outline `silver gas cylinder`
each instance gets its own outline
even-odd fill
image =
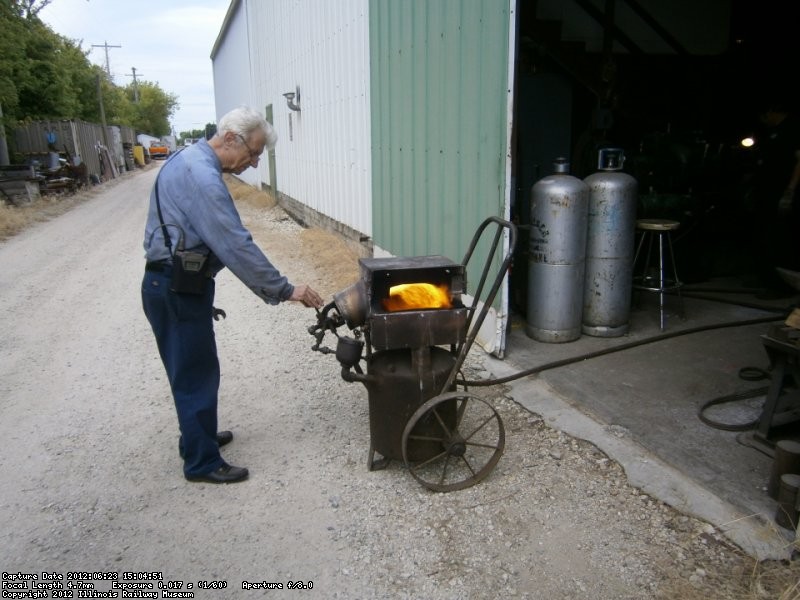
[[[598,171],[584,179],[589,188],[589,204],[582,330],[584,334],[600,337],[614,337],[624,335],[628,330],[632,285],[632,266],[634,254],[638,184],[633,177],[621,171],[624,161],[624,151],[618,147],[599,150]]]
[[[527,318],[526,334],[538,341],[555,343],[572,341],[580,337],[581,331],[589,188],[583,181],[569,174],[569,163],[562,157],[554,162],[554,173],[539,180],[532,187]]]

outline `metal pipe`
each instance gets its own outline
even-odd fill
[[[348,382],[359,382],[364,384],[376,382],[376,378],[372,377],[369,375],[361,373],[355,373],[350,370],[351,369],[343,366],[341,373],[342,379]]]

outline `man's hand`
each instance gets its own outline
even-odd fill
[[[323,301],[320,295],[310,287],[304,284],[295,286],[294,290],[289,300],[301,302],[304,306],[308,307],[321,308],[323,305]]]

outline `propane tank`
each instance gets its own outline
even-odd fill
[[[584,179],[589,188],[589,203],[582,332],[588,335],[600,337],[618,337],[628,332],[632,285],[632,266],[634,251],[638,185],[633,177],[621,171],[624,161],[624,151],[618,148],[600,149],[598,161],[598,171]]]
[[[569,174],[569,164],[565,158],[558,158],[554,163],[554,173],[536,182],[532,187],[527,322],[526,333],[538,341],[555,343],[572,341],[580,337],[582,312],[589,188],[583,181]]]

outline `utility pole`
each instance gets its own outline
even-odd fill
[[[134,92],[134,102],[138,104],[139,100],[138,93],[138,86],[136,68],[131,66],[132,72],[131,74],[125,74],[128,76],[133,76]]]
[[[0,166],[6,166],[10,164],[7,144],[5,132],[5,126],[2,109],[2,105],[0,102]]]
[[[96,76],[96,81],[97,91],[102,127],[102,134],[105,152],[100,151],[100,158],[102,165],[105,165],[105,172],[100,176],[105,175],[107,181],[109,176],[114,177],[114,167],[112,166],[111,153],[108,136],[108,129],[106,121],[103,98],[102,94],[101,79],[98,73]]]
[[[109,58],[109,51],[108,53],[109,48],[121,48],[121,45],[109,45],[106,40],[103,45],[92,45],[92,47],[105,48],[106,69],[109,79],[111,79],[110,65]]]
[[[106,148],[109,148],[109,144],[103,98],[100,77],[101,76],[97,75],[96,80],[97,93],[99,105],[101,119],[103,140]]]

